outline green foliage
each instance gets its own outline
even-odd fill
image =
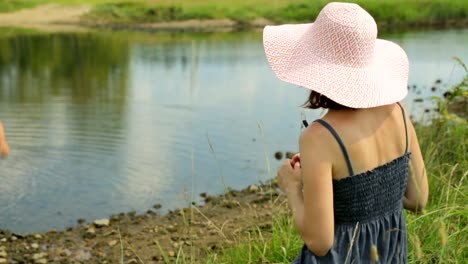
[[[164,21],[180,20],[183,16],[182,8],[174,6],[147,6],[139,3],[129,2],[121,2],[123,3],[97,5],[93,11],[89,15],[89,17],[99,20],[112,20],[122,22],[137,22],[144,23]]]
[[[438,0],[434,1],[425,0],[419,1],[393,0],[383,0],[379,1],[365,0],[345,1],[342,2],[353,2],[358,4],[368,11],[375,18],[377,22],[389,24],[400,23],[419,23],[437,20],[460,19],[466,19],[468,12],[468,4],[464,1],[457,0],[451,1]],[[328,1],[321,0],[317,1],[291,1],[282,7],[269,10],[262,14],[266,17],[278,22],[293,21],[301,22],[306,21],[312,21],[317,16],[319,12]]]
[[[36,3],[36,1],[32,0],[4,0],[0,1],[0,12],[9,12],[14,11],[20,9],[33,7]]]
[[[0,12],[9,12],[19,9],[31,7],[42,4],[83,5],[90,5],[95,6],[87,18],[110,23],[128,23],[132,22],[143,23],[186,20],[191,19],[231,19],[245,25],[257,18],[266,18],[278,23],[293,22],[308,22],[313,21],[325,4],[332,1],[324,0],[261,0],[247,1],[237,0],[227,1],[205,0],[196,1],[178,0],[52,0],[1,0],[0,5]],[[390,25],[442,22],[450,20],[467,20],[468,14],[468,3],[464,0],[373,0],[342,0],[346,2],[354,2],[359,4],[373,15],[377,22]]]
[[[303,245],[303,242],[300,237],[292,222],[292,218],[287,213],[283,212],[277,215],[273,220],[273,226],[271,232],[266,232],[257,227],[253,227],[253,230],[244,234],[246,239],[232,248],[228,248],[223,251],[221,255],[211,255],[206,261],[206,263],[290,263],[297,255]]]
[[[448,91],[444,93],[444,98],[433,97],[433,100],[437,101],[438,107],[438,111],[441,116],[445,119],[456,120],[466,125],[468,116],[468,67],[457,57],[453,57],[465,71],[466,74],[463,80],[458,84],[451,87]]]

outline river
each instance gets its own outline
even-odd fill
[[[145,212],[157,203],[164,205],[161,212],[188,204],[192,199],[199,202],[199,192],[222,193],[225,187],[242,188],[273,176],[279,162],[274,157],[275,151],[296,151],[302,115],[311,120],[320,116],[321,112],[300,109],[307,96],[305,89],[284,83],[276,79],[265,59],[260,32],[212,33],[162,33],[95,31],[83,33],[20,33],[4,29],[0,33],[0,118],[4,123],[12,152],[10,157],[0,161],[0,227],[17,232],[37,232],[75,225],[78,218],[92,220],[127,211]],[[407,51],[410,61],[410,93],[406,100],[407,106],[415,120],[424,120],[432,114],[426,110],[433,107],[431,96],[440,96],[453,84],[462,78],[464,72],[451,57],[456,55],[468,63],[468,30],[421,31],[383,34],[384,38],[397,42]]]

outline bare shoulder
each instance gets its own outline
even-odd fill
[[[306,143],[311,142],[320,141],[321,138],[324,137],[327,130],[325,127],[317,122],[312,122],[301,134],[300,138],[300,142],[302,142]]]
[[[321,124],[317,122],[313,122],[303,131],[299,139],[299,143],[301,150],[319,151],[323,157],[328,156],[327,154],[332,154],[331,151],[333,151],[329,147],[332,141],[333,141],[333,137],[329,131]]]

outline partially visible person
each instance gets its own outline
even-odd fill
[[[0,120],[0,157],[3,157],[1,158],[8,156],[10,151],[8,143],[6,140],[4,132],[4,128],[2,123]]]

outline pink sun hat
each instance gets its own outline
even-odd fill
[[[407,87],[409,68],[408,58],[404,50],[398,45],[389,41],[377,39],[377,26],[375,21],[369,13],[356,4],[350,3],[329,3],[321,11],[314,23],[276,26],[266,26],[263,32],[263,43],[267,59],[278,78],[289,83],[295,84],[315,91],[342,105],[354,108],[367,108],[390,104],[400,101],[407,95],[408,91]]]

